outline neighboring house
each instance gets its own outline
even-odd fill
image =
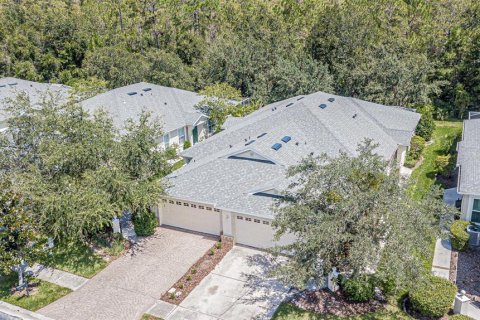
[[[271,223],[274,218],[273,205],[290,183],[286,180],[286,170],[306,156],[325,153],[335,157],[341,150],[353,156],[357,154],[358,145],[366,138],[371,138],[380,144],[376,152],[385,159],[401,166],[420,117],[415,111],[396,107],[389,107],[364,101],[320,92],[308,95],[296,97],[268,105],[243,118],[229,118],[224,126],[225,130],[182,153],[188,164],[168,176],[170,186],[167,190],[168,195],[158,206],[159,219],[161,224],[217,235],[221,234],[233,237],[236,243],[265,249],[274,245]],[[287,235],[278,242],[287,243],[293,239]]]
[[[193,145],[205,139],[208,134],[208,118],[195,107],[203,100],[203,96],[196,93],[178,89],[155,85],[149,83],[141,82],[108,91],[83,101],[80,104],[88,111],[93,112],[99,109],[104,109],[113,118],[114,124],[118,129],[123,129],[126,120],[131,119],[137,120],[142,111],[146,111],[150,113],[153,118],[161,121],[164,136],[160,144],[165,147],[176,146],[182,150],[184,142],[188,140]]]
[[[70,93],[70,87],[64,85],[58,84],[42,83],[30,81],[9,77],[5,78],[0,78],[0,131],[7,129],[7,123],[8,115],[4,109],[9,99],[15,99],[19,94],[24,93],[26,94],[33,105],[37,105],[41,103],[43,99],[48,98],[50,96],[61,101],[66,101]]]
[[[462,140],[458,144],[457,148],[458,152],[457,165],[459,169],[457,191],[462,197],[461,214],[461,218],[465,220],[480,223],[480,113],[474,112],[469,113],[469,119],[464,121]]]

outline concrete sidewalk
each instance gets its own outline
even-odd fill
[[[71,273],[56,269],[44,266],[40,264],[36,264],[31,268],[26,270],[32,271],[36,278],[56,284],[60,286],[68,288],[75,291],[82,287],[86,282],[87,284],[88,279]]]
[[[0,319],[5,320],[54,320],[47,317],[28,310],[22,308],[5,302],[0,300]]]
[[[450,273],[451,251],[452,250],[450,240],[446,239],[437,239],[436,243],[435,248],[434,256],[432,266],[432,274],[444,278],[448,280]]]

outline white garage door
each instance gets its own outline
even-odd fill
[[[235,221],[235,239],[236,243],[259,248],[269,248],[274,246],[275,244],[282,245],[290,243],[293,239],[293,237],[288,235],[281,238],[279,242],[274,242],[274,232],[271,226],[271,222],[267,220],[239,215],[237,215]]]
[[[217,235],[219,235],[221,230],[221,221],[220,212],[215,211],[215,209],[208,206],[195,204],[187,202],[170,200],[163,204],[161,219],[161,224],[185,229],[200,232]]]

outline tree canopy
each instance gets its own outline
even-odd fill
[[[373,273],[381,280],[393,279],[395,286],[411,284],[424,274],[422,257],[428,257],[430,244],[450,216],[450,210],[439,200],[433,194],[419,201],[411,198],[396,174],[387,174],[390,165],[375,153],[375,144],[370,140],[359,146],[357,157],[352,157],[343,152],[336,159],[324,155],[317,157],[308,157],[299,164],[289,169],[289,176],[293,182],[277,209],[277,215],[273,223],[279,237],[287,233],[295,235],[296,239],[294,243],[276,248],[276,252],[287,252],[290,256],[289,261],[275,272],[286,281],[301,287],[311,280],[322,283],[325,275],[335,267],[338,271],[356,277]]]
[[[100,80],[109,88],[143,81],[197,91],[218,83],[226,83],[241,91],[242,96],[266,103],[295,95],[322,90],[386,104],[414,107],[432,104],[435,117],[464,117],[467,110],[478,110],[480,106],[480,67],[478,58],[480,50],[480,4],[473,0],[408,1],[404,0],[345,0],[341,1],[317,0],[292,1],[284,0],[209,0],[205,1],[151,0],[94,1],[48,0],[30,0],[18,1],[0,0],[0,76],[15,76],[31,80],[57,82],[72,85],[93,81],[98,89]]]

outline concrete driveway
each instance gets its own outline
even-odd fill
[[[142,241],[135,255],[128,254],[117,259],[78,290],[60,299],[40,310],[39,313],[57,320],[87,320],[91,319],[100,320],[132,320],[137,319],[159,299],[162,293],[168,290],[216,241],[212,238],[197,234],[188,233],[172,229],[158,228],[155,235]]]
[[[212,320],[216,319],[233,320],[270,319],[276,309],[286,296],[288,289],[277,281],[268,278],[266,273],[272,265],[268,257],[264,252],[245,247],[235,246],[208,276],[202,280],[198,287],[193,290],[184,301],[167,316],[165,320]]]

